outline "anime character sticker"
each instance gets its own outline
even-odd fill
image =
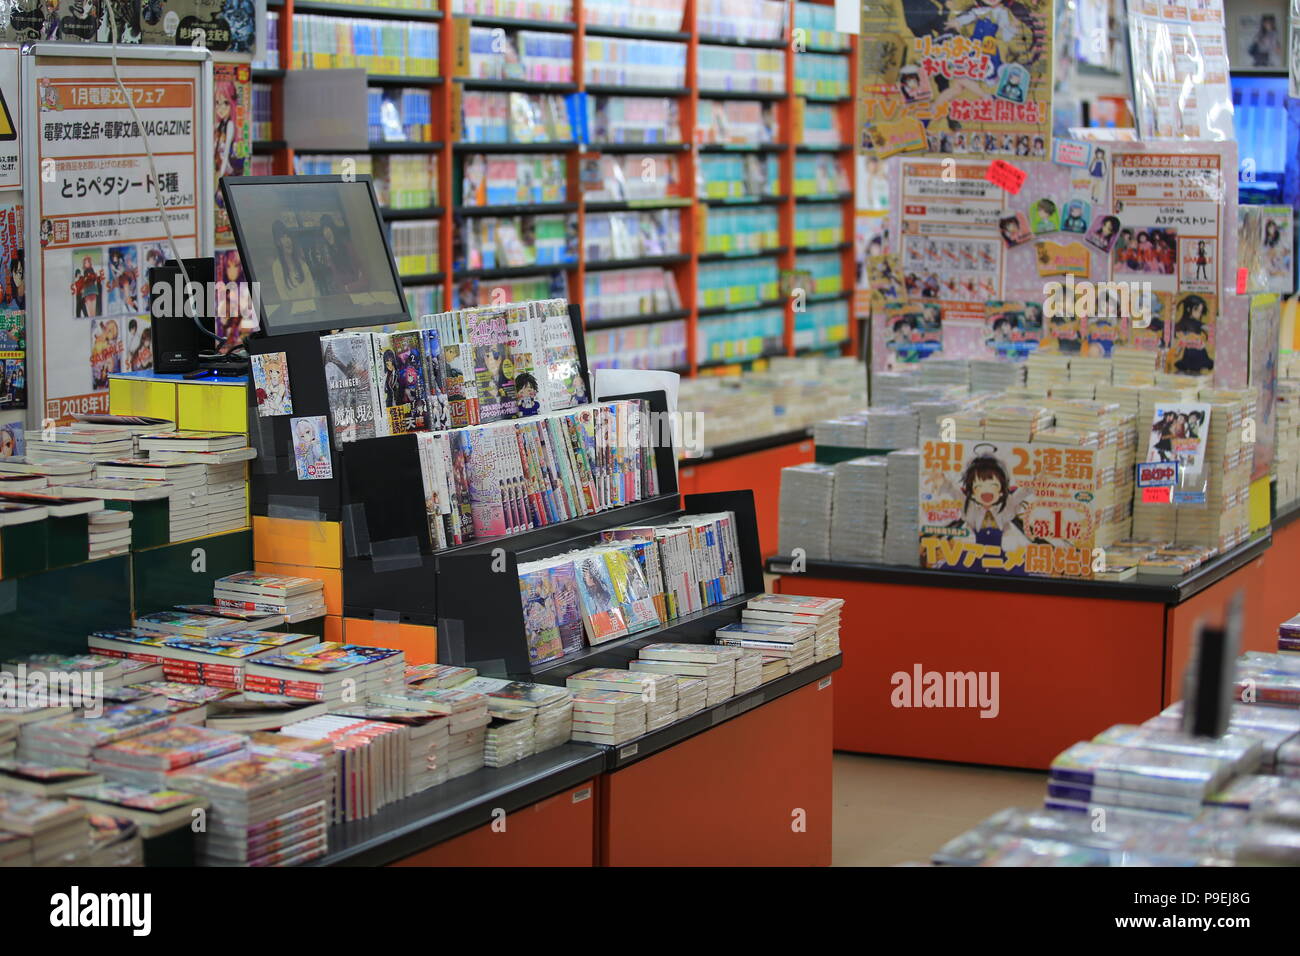
[[[1077,199],[1072,199],[1066,205],[1063,211],[1061,223],[1061,231],[1082,234],[1087,234],[1091,208],[1090,203]]]
[[[1058,231],[1060,227],[1060,211],[1056,203],[1051,198],[1043,197],[1032,203],[1029,212],[1029,220],[1031,231],[1036,235],[1041,235]]]
[[[287,355],[283,352],[272,352],[249,357],[259,417],[269,417],[294,414],[287,367]]]
[[[1003,555],[1022,550],[1031,543],[1031,537],[1025,530],[1021,513],[1032,497],[1032,488],[1013,485],[1011,469],[997,452],[996,445],[981,443],[974,447],[972,457],[964,466],[956,484],[947,474],[931,471],[925,472],[925,483],[929,492],[960,502],[960,516],[948,527],[963,530],[966,538],[986,548],[999,549],[996,555],[982,556],[975,562],[979,571],[1025,575],[1024,565],[1009,569],[1002,567]]]
[[[1085,237],[1085,242],[1104,253],[1109,253],[1117,240],[1121,226],[1120,220],[1112,215],[1102,215],[1095,218],[1091,227]]]
[[[328,424],[325,416],[308,416],[290,419],[290,424],[295,460],[296,472],[299,480],[320,480],[332,478],[332,466],[329,454]]]
[[[1019,104],[1024,103],[1027,97],[1030,80],[1029,71],[1024,67],[1018,64],[1005,64],[1000,71],[997,88],[994,94],[996,98]]]

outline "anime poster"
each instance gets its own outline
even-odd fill
[[[985,342],[990,356],[999,360],[1022,361],[1038,348],[1043,335],[1043,311],[1040,303],[1018,301],[1014,302],[990,301],[985,304]]]
[[[217,294],[222,297],[217,303],[215,320],[217,333],[227,345],[237,345],[257,327],[253,296],[241,294],[247,280],[237,249],[223,249],[215,252],[215,268],[218,285]],[[250,315],[244,315],[244,307],[249,307]]]
[[[1247,270],[1247,291],[1253,293],[1262,292],[1289,293],[1295,289],[1293,238],[1293,210],[1288,206],[1238,206],[1238,266]]]
[[[1174,297],[1174,313],[1169,347],[1165,355],[1165,371],[1172,373],[1201,376],[1211,376],[1215,366],[1217,311],[1218,297],[1212,294],[1180,293]]]
[[[942,310],[937,302],[914,301],[907,303],[891,303],[886,307],[885,319],[889,332],[887,345],[890,354],[887,368],[893,370],[935,356],[943,350]]]
[[[1276,405],[1281,323],[1281,299],[1278,295],[1262,294],[1251,297],[1249,313],[1249,352],[1248,385],[1255,390],[1257,397],[1256,432],[1253,453],[1252,481],[1268,475],[1275,456],[1277,423]]]
[[[214,63],[213,68],[214,100],[213,131],[215,206],[215,240],[218,245],[233,243],[233,236],[220,187],[222,176],[243,176],[252,154],[252,88],[250,67],[246,64]]]
[[[126,318],[126,352],[124,362],[126,371],[130,372],[149,371],[153,370],[152,324],[150,314],[137,315]]]
[[[20,313],[0,313],[0,410],[20,410],[27,408],[26,375],[26,317]]]
[[[0,199],[0,314],[26,311],[27,304],[26,262],[25,258],[23,209],[19,195],[15,193]]]
[[[0,458],[20,457],[25,454],[24,424],[20,419],[10,422],[0,422]]]
[[[859,119],[862,125],[861,146],[879,156],[905,151],[1045,160],[1051,155],[1051,108],[1054,13],[1050,0],[863,0],[860,51],[862,67]],[[915,129],[920,133],[914,146],[901,140],[899,130]]]
[[[151,137],[156,172],[150,165],[109,63],[45,62],[36,57],[32,66],[37,93],[34,160],[50,174],[31,186],[37,198],[27,206],[27,267],[39,283],[29,308],[34,361],[28,371],[38,416],[58,421],[108,410],[107,376],[152,360],[152,345],[145,346],[148,306],[147,270],[163,255],[173,257],[157,206],[159,197],[167,210],[177,256],[190,257],[210,248],[209,198],[202,144],[206,137],[198,95],[201,67],[184,61],[159,66],[137,61],[120,63],[118,68],[142,121],[156,131]]]
[[[920,463],[919,532],[924,567],[970,573],[1091,578],[1094,539],[1102,519],[1094,449],[1036,443],[976,442],[924,441]]]

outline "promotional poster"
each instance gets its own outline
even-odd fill
[[[927,568],[972,573],[1091,578],[1095,534],[1101,522],[1094,449],[1050,445],[1000,442],[943,442],[927,439],[923,444],[920,466],[919,522],[922,563]]]
[[[1053,26],[1053,6],[1048,0],[862,0],[860,103],[861,147],[881,158],[901,152],[1009,157],[1041,161],[1050,157]]]
[[[214,63],[213,68],[214,100],[213,121],[215,240],[218,245],[233,244],[233,236],[220,187],[220,179],[225,176],[243,176],[252,154],[252,92],[251,73],[248,64]]]
[[[123,62],[120,67],[154,151],[158,177],[152,173],[133,120],[107,63],[72,64],[39,62],[35,66],[39,112],[38,160],[54,173],[41,179],[38,210],[29,210],[29,234],[36,231],[42,292],[39,325],[42,362],[39,371],[41,417],[59,420],[77,413],[107,413],[107,375],[128,370],[127,346],[135,332],[135,366],[151,353],[144,336],[149,304],[143,281],[149,267],[161,263],[167,238],[155,202],[161,193],[180,255],[192,256],[208,242],[200,242],[200,117],[198,65],[181,62],[165,66]]]

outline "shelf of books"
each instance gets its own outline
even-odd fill
[[[265,60],[255,64],[255,174],[330,173],[348,168],[374,176],[414,314],[557,295],[579,305],[592,333],[588,342],[592,367],[668,368],[690,374],[729,374],[779,355],[858,353],[860,337],[850,309],[855,275],[851,244],[855,169],[851,150],[857,38],[835,32],[830,0],[757,0],[740,8],[726,0],[668,0],[634,8],[604,0],[411,0],[370,4],[272,0]],[[284,77],[293,70],[359,67],[370,71],[369,151],[296,150],[283,140]]]

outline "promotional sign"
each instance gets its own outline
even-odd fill
[[[210,68],[206,52],[176,50],[166,59],[119,56],[119,72],[139,118],[134,117],[106,59],[87,62],[85,47],[75,62],[40,48],[27,64],[24,89],[25,115],[32,118],[33,157],[28,168],[28,269],[42,294],[38,309],[30,309],[29,331],[36,345],[31,371],[37,417],[64,421],[76,413],[107,413],[109,375],[151,368],[152,347],[147,284],[147,270],[169,258],[195,256],[211,250],[212,197]],[[158,209],[159,196],[167,212],[170,240]]]
[[[920,467],[919,525],[923,565],[929,568],[961,572],[1091,578],[1094,537],[1102,520],[1095,449],[1034,443],[984,442],[942,442],[928,439],[923,445]]]
[[[19,116],[20,90],[20,56],[17,47],[0,48],[0,189],[21,187]]]
[[[996,0],[862,0],[860,103],[861,146],[880,156],[906,151],[1046,160],[1050,155],[1052,73],[1054,18],[1050,0],[1018,0],[1012,4]]]

